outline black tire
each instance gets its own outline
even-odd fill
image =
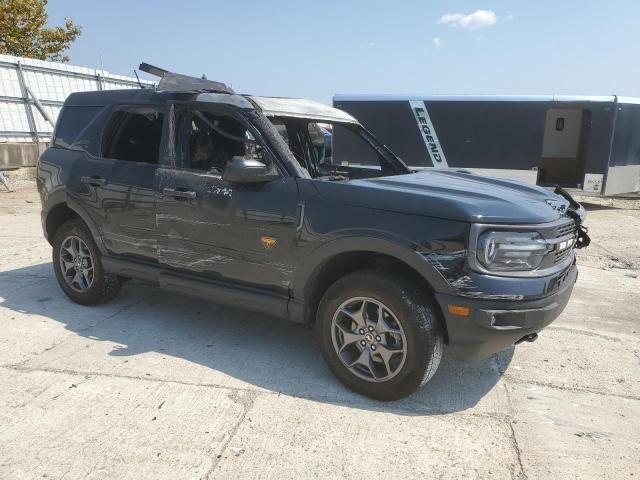
[[[89,306],[103,304],[113,299],[119,292],[122,282],[118,276],[104,271],[100,258],[100,253],[88,228],[80,219],[74,219],[67,222],[60,227],[54,236],[53,243],[53,265],[57,281],[66,295],[76,303]],[[92,276],[90,285],[83,291],[78,291],[69,285],[62,270],[60,258],[63,243],[71,236],[80,239],[87,247],[92,259]]]
[[[420,291],[402,276],[374,270],[364,270],[352,273],[338,280],[327,290],[319,305],[316,321],[316,329],[323,355],[330,369],[342,383],[354,391],[374,399],[386,401],[401,399],[411,394],[430,380],[438,368],[443,352],[443,335],[439,310],[428,293]],[[382,381],[374,381],[361,378],[350,369],[340,358],[332,336],[334,315],[349,299],[366,297],[379,302],[394,315],[402,329],[406,340],[406,352],[403,360],[392,377]],[[362,341],[353,343],[361,352],[364,347],[356,345]],[[382,361],[382,357],[375,357],[377,361]],[[387,366],[386,372],[392,372]]]

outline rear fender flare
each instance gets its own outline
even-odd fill
[[[57,192],[49,196],[47,202],[50,206],[46,211],[43,220],[43,227],[46,228],[46,220],[51,211],[60,205],[64,205],[74,212],[88,227],[99,250],[102,255],[106,255],[108,254],[99,230],[81,203],[75,200],[64,192]],[[53,241],[52,237],[47,239],[50,243]]]

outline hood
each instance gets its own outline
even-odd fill
[[[545,223],[559,219],[569,206],[569,201],[544,188],[520,182],[480,176],[468,173],[449,171],[425,170],[417,173],[368,179],[355,180],[345,183],[317,182],[319,193],[326,198],[351,205],[476,223],[527,224]],[[330,188],[339,185],[344,188]]]

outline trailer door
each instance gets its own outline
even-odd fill
[[[627,103],[619,102],[615,126],[612,151],[606,178],[605,195],[627,193],[640,191],[640,103]]]
[[[559,185],[572,188],[581,188],[585,173],[585,163],[591,120],[591,111],[578,108],[550,108],[546,114],[544,136],[540,165],[540,183],[546,185]]]

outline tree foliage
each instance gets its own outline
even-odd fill
[[[0,0],[0,53],[45,60],[68,62],[70,58],[64,53],[81,33],[81,27],[75,24],[69,19],[65,17],[65,25],[61,26],[46,28],[48,17],[46,9],[48,0]]]

